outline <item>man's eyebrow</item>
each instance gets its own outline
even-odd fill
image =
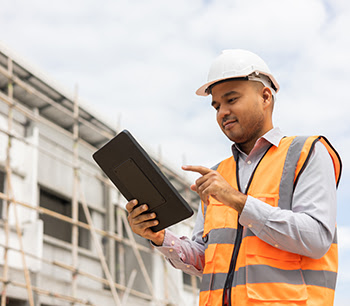
[[[236,91],[232,90],[233,91],[230,91],[222,95],[221,98],[224,98],[230,95],[235,94],[240,94]]]

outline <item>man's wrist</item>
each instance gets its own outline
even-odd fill
[[[156,246],[162,246],[164,241],[165,233],[164,229],[163,231],[159,232],[159,237],[157,237],[153,239],[151,239],[151,242]]]
[[[237,211],[240,215],[243,210],[248,196],[242,193],[237,191],[237,193],[236,193],[233,201],[231,207]]]

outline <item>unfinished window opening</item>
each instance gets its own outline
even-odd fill
[[[72,239],[72,225],[69,223],[46,214],[41,214],[40,218],[44,223],[44,234],[66,242],[71,243]],[[72,207],[71,200],[58,195],[56,193],[40,188],[40,206],[61,214],[68,217],[72,217]],[[88,229],[83,228],[79,227],[78,246],[86,249],[90,249],[90,233]],[[79,206],[78,220],[87,224],[87,220],[83,209],[80,203]]]
[[[67,242],[71,243],[71,237],[72,225],[64,221],[51,216],[46,214],[41,214],[39,219],[42,219],[44,223],[44,234],[58,239]],[[71,202],[49,191],[40,188],[40,206],[68,217],[71,217]]]
[[[8,297],[6,300],[6,306],[27,306],[28,304],[28,302],[23,300],[11,298]],[[1,294],[0,297],[1,299]]]

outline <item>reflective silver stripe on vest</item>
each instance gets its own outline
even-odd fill
[[[337,273],[329,271],[301,270],[284,270],[264,265],[249,265],[251,266],[241,267],[235,274],[234,282],[231,287],[234,287],[248,283],[283,283],[293,285],[307,285],[327,288],[335,290],[335,288]],[[203,274],[200,292],[204,291],[223,289],[227,274],[225,273],[216,273],[212,274]]]
[[[224,287],[224,285],[226,280],[227,274],[225,273],[214,273],[212,274],[203,274],[202,278],[200,292],[205,291],[223,289]]]
[[[304,136],[296,136],[293,140],[288,150],[285,161],[282,175],[279,188],[279,199],[278,206],[282,209],[291,210],[292,203],[293,189],[293,185],[295,176],[295,172],[300,156],[303,147],[308,137]]]
[[[337,273],[335,272],[320,270],[302,270],[303,275],[305,282],[305,284],[328,288],[334,290],[335,290],[337,277]]]
[[[207,248],[209,244],[234,244],[235,239],[237,230],[232,228],[217,228],[219,229],[214,229],[210,231],[207,235],[207,240],[205,244],[205,248]]]
[[[265,265],[248,265],[248,271],[247,275],[248,275],[247,283],[283,283],[297,285],[301,285],[304,283],[302,275],[301,270],[288,270],[280,269],[273,267]]]

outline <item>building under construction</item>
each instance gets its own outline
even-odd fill
[[[198,279],[173,268],[164,259],[145,239],[133,234],[128,224],[124,198],[106,177],[92,159],[92,154],[118,132],[81,102],[76,93],[68,93],[42,73],[31,66],[4,46],[0,45],[0,266],[1,306],[39,305],[43,306],[56,305],[197,305],[198,289]],[[198,196],[189,190],[190,183],[152,156],[163,172],[196,212],[199,200]],[[173,232],[190,235],[196,218],[191,218],[172,227]]]

